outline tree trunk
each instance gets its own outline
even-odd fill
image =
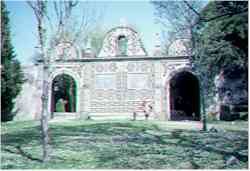
[[[45,56],[45,54],[42,46],[42,55],[44,60],[43,67],[43,81],[42,98],[42,110],[41,123],[42,135],[43,153],[43,161],[45,162],[49,160],[49,150],[50,148],[49,143],[48,118],[48,112],[47,108],[48,104],[48,81],[47,83],[48,77],[48,64],[44,61],[46,61]]]
[[[45,41],[44,43],[45,35],[45,29],[43,25],[43,20],[44,14],[41,14],[40,17],[37,18],[38,24],[38,31],[40,48],[41,54],[43,61],[43,83],[42,88],[43,86],[42,93],[42,99],[41,97],[42,102],[42,106],[41,125],[42,137],[43,155],[43,162],[45,162],[49,160],[49,150],[50,148],[49,143],[48,116],[47,104],[48,102],[48,81],[47,83],[48,77],[48,65],[47,60],[45,54]],[[39,5],[42,6],[42,4]],[[41,9],[40,9],[41,11],[43,10]]]
[[[202,92],[202,96],[201,94],[202,98],[202,111],[203,109],[202,113],[202,117],[203,127],[203,131],[207,131],[207,127],[206,114],[205,106],[204,95],[203,90],[201,90]]]
[[[205,90],[206,88],[204,84],[206,84],[208,83],[204,83],[205,81],[204,80],[203,85],[201,81],[202,81],[200,77],[200,92],[201,96],[200,94],[201,99],[202,111],[202,120],[203,126],[202,130],[205,131],[207,131],[207,123],[206,116],[205,101],[204,97],[205,95]],[[203,80],[205,79],[204,77]]]
[[[47,108],[48,98],[48,82],[46,81],[47,79],[47,66],[44,65],[43,68],[43,90],[42,97],[42,110],[41,123],[42,137],[43,155],[43,161],[45,162],[49,160],[49,148],[50,150],[49,144],[48,121],[48,112]]]

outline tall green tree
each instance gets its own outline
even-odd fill
[[[15,99],[20,92],[21,90],[22,84],[24,81],[24,76],[22,72],[21,67],[19,62],[16,58],[16,56],[13,45],[11,43],[11,35],[9,19],[8,15],[9,13],[6,8],[6,5],[4,1],[1,1],[1,94],[1,121],[5,122],[6,121],[11,121],[15,115],[15,112],[13,112],[14,105],[15,103]]]
[[[214,77],[222,71],[235,70],[244,70],[247,74],[248,66],[248,1],[210,1],[207,5],[201,12],[199,16],[200,20],[198,24],[194,27],[195,39],[195,52],[192,60],[193,64],[197,66],[197,70],[202,73],[207,74],[209,83],[210,94],[213,95],[212,89],[214,89],[214,82],[213,84]]]

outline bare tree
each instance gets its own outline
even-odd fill
[[[60,39],[62,37],[67,38],[73,43],[79,40],[80,37],[86,36],[90,29],[99,19],[97,14],[94,10],[90,10],[86,3],[83,7],[80,23],[75,22],[73,14],[74,9],[80,4],[78,1],[54,1],[52,5],[53,9],[50,11],[48,10],[49,6],[47,1],[36,0],[34,1],[26,1],[33,11],[37,22],[38,42],[39,55],[37,55],[39,62],[42,62],[43,66],[42,98],[41,97],[42,103],[41,126],[42,137],[43,153],[43,162],[49,161],[50,157],[51,148],[49,144],[49,135],[48,116],[48,112],[47,108],[48,104],[48,80],[49,60],[48,55],[47,57],[48,38],[53,39],[53,34],[59,38]],[[55,13],[56,18],[55,19],[51,17],[51,13]],[[49,28],[52,35],[49,36],[48,30]]]
[[[157,21],[163,26],[164,30],[167,30],[168,34],[166,36],[170,37],[172,41],[168,42],[167,46],[177,39],[189,39],[190,43],[186,46],[191,49],[191,55],[192,53],[194,39],[193,41],[193,27],[197,21],[198,14],[197,14],[204,5],[204,2],[200,1],[153,1],[153,2],[155,9],[155,14],[157,17]]]
[[[87,41],[87,36],[91,31],[91,30],[95,28],[98,22],[101,19],[102,13],[97,13],[95,9],[91,7],[89,2],[69,1],[54,1],[52,5],[51,13],[53,13],[55,17],[52,23],[51,20],[49,16],[48,15],[46,16],[49,22],[50,27],[52,35],[52,41],[60,41],[60,39],[67,39],[67,41],[69,41],[73,43],[79,43],[79,44]],[[77,9],[81,9],[81,13],[79,17],[79,15],[75,16],[75,13],[74,13]]]
[[[49,160],[50,147],[49,144],[49,140],[48,113],[47,109],[48,97],[48,81],[47,83],[48,77],[48,66],[49,68],[47,57],[46,59],[45,45],[45,41],[46,33],[45,24],[46,6],[46,2],[37,0],[38,1],[29,1],[27,2],[28,4],[32,9],[35,15],[37,21],[38,41],[39,39],[38,45],[39,43],[38,49],[39,47],[40,54],[43,64],[43,78],[42,99],[41,97],[42,103],[41,126],[42,137],[43,153],[43,161],[45,162]]]
[[[220,15],[205,16],[202,12],[207,3],[206,1],[189,1],[185,0],[181,1],[168,1],[152,1],[155,8],[155,15],[157,16],[156,20],[162,25],[164,30],[168,32],[168,36],[173,40],[167,43],[171,44],[175,39],[189,39],[190,41],[189,48],[193,49],[195,45],[194,34],[194,29],[197,25],[201,23],[205,23],[220,19],[226,16],[231,16],[244,13],[248,11],[248,7],[238,9],[233,11],[227,10],[222,11]]]

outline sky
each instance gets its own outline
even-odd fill
[[[150,54],[154,46],[155,33],[160,33],[161,31],[160,25],[155,24],[154,8],[152,4],[148,1],[91,1],[91,5],[98,11],[102,14],[102,17],[99,25],[107,30],[119,25],[121,20],[126,20],[127,23],[136,27],[141,34],[141,38],[147,51]],[[31,58],[35,51],[35,46],[36,48],[38,40],[37,38],[36,21],[33,12],[30,8],[25,1],[7,1],[7,8],[10,13],[9,15],[10,19],[12,38],[12,43],[15,49],[18,58],[22,64],[27,64],[31,63]],[[81,12],[79,9],[79,16]]]

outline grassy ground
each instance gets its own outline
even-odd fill
[[[248,122],[236,122],[232,125],[231,122],[216,122],[209,125],[218,128],[219,132],[215,133],[198,131],[201,125],[197,122],[164,122],[128,121],[125,120],[121,121],[69,121],[62,123],[50,123],[50,141],[52,149],[51,160],[47,163],[41,163],[41,147],[39,126],[39,122],[12,122],[2,124],[1,139],[2,143],[1,148],[1,169],[89,169],[93,168],[98,169],[183,169],[228,169],[233,168],[237,169],[248,168]],[[239,159],[238,163],[230,165],[226,165],[226,161],[232,155]]]

